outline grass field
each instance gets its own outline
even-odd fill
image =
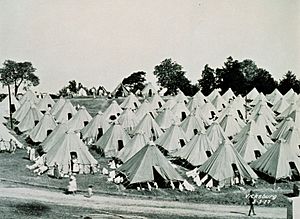
[[[196,189],[194,192],[174,190],[169,188],[163,189],[154,189],[151,191],[139,191],[132,189],[125,189],[111,182],[106,181],[108,177],[97,172],[95,175],[77,175],[77,181],[80,192],[85,192],[90,184],[94,186],[93,191],[97,193],[127,196],[134,197],[140,197],[148,199],[158,199],[175,200],[189,202],[193,202],[217,204],[225,204],[242,205],[246,204],[247,200],[245,197],[249,190],[254,190],[255,194],[278,195],[275,200],[270,202],[269,206],[280,207],[284,207],[287,205],[288,201],[284,194],[291,192],[293,184],[290,182],[282,182],[277,184],[275,190],[273,189],[273,185],[263,180],[259,179],[257,182],[256,188],[249,186],[243,186],[243,190],[235,186],[221,189],[221,192],[216,192],[208,190],[203,187],[198,187],[188,179],[189,182],[193,184]],[[45,187],[51,189],[59,190],[63,191],[66,187],[68,183],[68,179],[55,179],[51,178],[46,175],[38,176],[34,174],[25,167],[26,165],[32,163],[27,159],[26,150],[17,150],[15,154],[4,153],[0,153],[0,161],[1,173],[0,178],[7,184],[14,186],[20,184],[24,186],[30,186]],[[104,99],[72,99],[72,103],[75,105],[79,104],[84,105],[93,117],[99,110],[103,110],[109,105]],[[107,159],[99,156],[95,151],[91,150],[91,152],[98,161],[102,167],[107,167]],[[178,167],[177,169],[184,178],[187,170],[182,167]],[[24,140],[18,136],[17,136],[20,141],[24,142]],[[118,103],[122,102],[118,99]]]

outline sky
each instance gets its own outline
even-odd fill
[[[39,91],[56,93],[71,80],[75,80],[88,87],[103,85],[106,89],[111,91],[126,77],[139,70],[147,72],[147,80],[155,83],[156,79],[153,73],[154,67],[166,58],[170,58],[183,66],[187,76],[194,84],[199,79],[205,63],[214,68],[222,67],[228,55],[241,61],[245,59],[252,59],[257,65],[269,71],[277,81],[290,69],[300,80],[300,1],[295,0],[156,0],[27,0],[0,0],[0,62],[3,63],[7,59],[32,62],[40,79]]]

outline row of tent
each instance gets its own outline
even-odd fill
[[[60,160],[65,160],[60,166],[66,167],[69,162],[69,154],[75,150],[79,156],[82,152],[87,159],[79,161],[85,166],[96,165],[96,162],[89,153],[86,146],[82,141],[93,145],[102,151],[106,157],[116,157],[124,163],[118,170],[125,174],[131,183],[151,181],[158,175],[167,181],[177,181],[182,179],[167,159],[158,148],[163,149],[170,157],[182,159],[197,168],[198,173],[204,173],[215,181],[224,184],[238,173],[241,177],[256,180],[257,176],[251,168],[277,179],[293,176],[299,169],[299,123],[297,123],[299,105],[298,96],[295,92],[290,91],[284,96],[277,90],[266,96],[259,93],[254,89],[244,97],[237,96],[229,89],[223,96],[216,90],[206,97],[199,91],[194,97],[188,98],[181,92],[166,101],[156,93],[142,102],[133,94],[129,94],[120,105],[114,100],[104,112],[99,112],[93,119],[83,106],[76,110],[69,100],[59,99],[56,103],[50,98],[46,96],[41,100],[37,100],[30,94],[26,93],[19,102],[20,106],[13,116],[18,123],[19,131],[26,134],[31,141],[41,143],[48,156],[49,166]],[[283,107],[273,108],[280,103],[288,103]],[[84,152],[79,151],[84,148]]]

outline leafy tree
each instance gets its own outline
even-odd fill
[[[300,82],[298,79],[297,81],[296,75],[291,72],[293,71],[289,71],[284,75],[282,81],[281,79],[278,86],[278,90],[283,94],[287,93],[292,87],[293,89],[293,90],[299,94],[300,92]]]
[[[15,95],[17,95],[19,87],[23,84],[26,86],[31,86],[31,85],[35,86],[39,84],[39,79],[34,73],[35,69],[30,62],[18,62],[20,63],[10,60],[6,60],[3,64],[3,68],[0,68],[0,82],[1,82],[3,86],[7,86],[8,90],[9,98],[9,106],[10,115],[11,127],[13,127],[12,121],[11,102],[11,87],[14,87]]]
[[[145,86],[145,80],[146,82],[145,75],[146,77],[146,72],[142,71],[132,73],[129,77],[123,79],[122,84],[126,87],[127,87],[130,92],[134,93],[138,90],[143,90]]]
[[[230,87],[235,93],[241,94],[245,94],[245,90],[246,80],[244,75],[242,71],[240,62],[237,61],[239,60],[233,60],[233,58],[232,57],[228,57],[226,62],[224,63],[224,67],[220,68],[222,69],[217,68],[216,71],[216,83],[218,88],[221,88],[221,93],[222,93],[226,92]]]
[[[3,64],[4,66],[4,70],[5,68],[8,73],[11,81],[11,84],[14,88],[14,93],[16,96],[21,85],[22,85],[26,88],[30,87],[31,86],[37,86],[39,83],[39,78],[34,73],[36,70],[33,66],[31,62],[17,62],[10,60],[6,60]]]
[[[69,80],[69,85],[67,87],[69,90],[71,92],[75,94],[76,94],[78,90],[77,87],[77,82],[74,80],[70,81]]]
[[[215,73],[214,69],[210,68],[207,63],[204,67],[204,70],[202,72],[202,77],[198,82],[200,86],[201,90],[202,93],[207,96],[208,95],[216,88],[216,82]]]
[[[159,65],[155,66],[153,74],[157,77],[159,85],[165,88],[167,88],[165,95],[173,95],[177,94],[179,88],[183,93],[187,95],[191,92],[191,88],[193,87],[190,82],[185,76],[185,72],[180,64],[173,62],[170,58],[162,61]]]
[[[59,89],[58,95],[60,96],[64,96],[62,97],[68,96],[68,87],[64,86],[66,87],[63,87],[60,91]]]
[[[265,94],[270,94],[276,87],[277,89],[278,84],[274,79],[270,73],[266,70],[261,68],[260,67],[252,77],[250,86],[251,84],[252,86],[250,87],[257,87],[255,88],[259,91],[257,92],[262,92]]]

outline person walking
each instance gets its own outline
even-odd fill
[[[252,190],[251,189],[249,197],[249,201],[250,207],[248,215],[249,217],[251,214],[251,210],[253,213],[253,215],[256,215],[254,209],[254,194]]]

